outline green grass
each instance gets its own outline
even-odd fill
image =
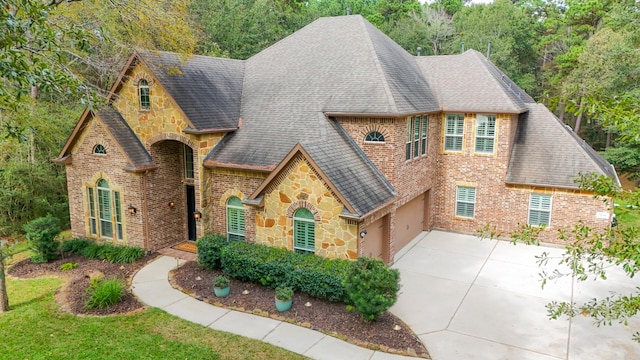
[[[8,288],[11,310],[0,315],[0,354],[2,359],[59,359],[63,360],[78,359],[233,359],[303,359],[304,357],[261,342],[214,330],[176,318],[158,309],[150,309],[143,313],[105,317],[78,317],[61,311],[54,299],[54,294],[64,281],[59,278],[40,278],[25,280],[8,279]]]
[[[614,211],[619,226],[626,227],[632,226],[640,229],[640,207],[634,209],[627,207],[627,203],[623,201],[617,200],[616,202],[617,206],[615,206]]]

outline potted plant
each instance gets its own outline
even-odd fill
[[[292,304],[292,297],[294,292],[292,287],[284,285],[279,285],[281,286],[276,287],[275,292],[276,293],[275,298],[275,304],[276,308],[279,312],[283,312],[289,310]]]
[[[224,297],[228,295],[230,291],[230,281],[228,277],[221,275],[220,276],[216,276],[213,280],[214,294],[218,297]]]

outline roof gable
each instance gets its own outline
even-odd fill
[[[595,173],[608,176],[618,182],[614,168],[600,156],[587,144],[561,122],[543,104],[527,104],[528,112],[520,115],[514,143],[512,149],[506,177],[506,183],[540,186],[556,187],[578,189],[579,185],[573,182],[581,173]]]
[[[140,51],[138,55],[140,59],[149,69],[183,112],[196,131],[232,131],[238,128],[240,112],[240,104],[244,71],[244,61],[195,55],[189,58],[174,53],[164,52]]]
[[[119,113],[111,107],[106,107],[97,111],[87,109],[81,116],[72,134],[68,139],[58,157],[55,161],[65,163],[69,163],[71,149],[80,137],[91,118],[101,121],[105,126],[126,158],[128,163],[124,170],[133,172],[144,171],[157,168],[150,155],[133,131]]]

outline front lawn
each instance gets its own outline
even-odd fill
[[[640,208],[622,200],[616,200],[616,205],[614,208],[614,212],[618,221],[618,225],[625,227],[633,227],[640,228]]]
[[[7,279],[11,311],[0,315],[0,352],[2,359],[64,359],[208,359],[300,359],[304,357],[261,342],[214,330],[173,317],[158,309],[150,309],[136,314],[104,317],[79,317],[62,311],[54,300],[55,292],[65,281],[60,278],[38,278],[29,280]]]

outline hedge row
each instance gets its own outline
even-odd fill
[[[332,301],[340,301],[356,305],[361,297],[378,296],[380,287],[375,284],[365,285],[374,293],[367,295],[362,295],[362,289],[357,290],[361,294],[347,294],[346,286],[350,285],[355,279],[352,275],[362,271],[362,263],[341,259],[330,259],[291,252],[286,249],[245,242],[228,242],[223,235],[216,234],[203,237],[197,241],[198,259],[200,266],[209,269],[221,269],[229,276],[239,280],[259,283],[272,289],[281,284],[289,285],[297,291]],[[369,268],[376,274],[370,278],[391,284],[384,288],[385,292],[382,296],[387,299],[387,303],[394,304],[398,290],[389,295],[388,289],[398,289],[399,276],[396,270],[389,269],[381,260],[371,259],[367,263]],[[372,261],[376,266],[371,265]]]
[[[90,259],[95,259],[106,260],[112,263],[132,263],[144,256],[144,250],[138,247],[114,245],[107,243],[96,243],[88,239],[80,238],[77,238],[62,242],[59,249],[64,253],[72,253],[79,254]]]

